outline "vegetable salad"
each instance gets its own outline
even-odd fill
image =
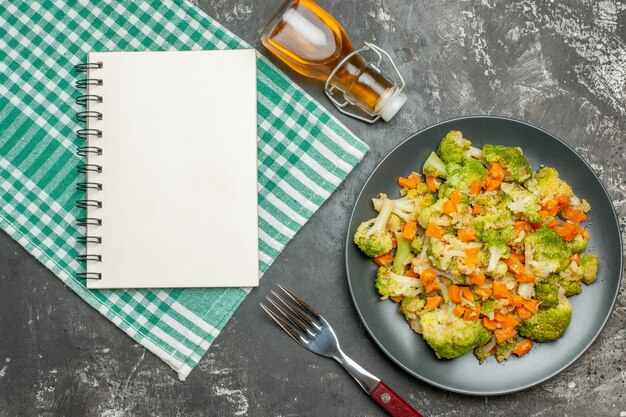
[[[520,148],[486,144],[479,150],[458,131],[450,131],[440,143],[437,152],[432,152],[424,164],[421,175],[415,172],[399,179],[400,197],[394,200],[383,193],[372,200],[378,216],[360,224],[354,236],[354,243],[380,266],[374,283],[382,299],[394,300],[412,329],[423,336],[439,358],[455,359],[473,350],[480,363],[493,354],[500,363],[514,354],[520,356],[530,351],[535,342],[548,342],[561,338],[569,324],[573,310],[567,298],[580,293],[584,284],[589,285],[595,280],[598,265],[597,256],[585,254],[589,234],[582,225],[590,208],[587,201],[577,197],[554,168],[542,167],[534,173]]]

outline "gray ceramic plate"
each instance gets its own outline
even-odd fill
[[[475,116],[450,120],[425,129],[407,139],[387,155],[370,176],[359,196],[352,214],[346,240],[346,265],[349,287],[358,314],[373,339],[390,358],[411,374],[433,385],[455,392],[476,395],[496,395],[522,390],[544,381],[562,371],[584,353],[600,333],[612,310],[620,285],[622,269],[622,249],[618,223],[611,201],[604,187],[589,165],[569,146],[549,133],[523,122],[499,117]],[[376,215],[370,199],[382,191],[393,197],[398,195],[397,177],[413,171],[420,172],[426,158],[449,130],[459,130],[479,148],[485,143],[520,146],[535,170],[541,165],[553,166],[572,187],[577,195],[588,200],[592,207],[586,227],[591,234],[587,252],[599,255],[598,279],[592,285],[584,287],[583,293],[570,299],[573,309],[572,321],[564,336],[555,342],[539,344],[523,358],[513,358],[500,365],[491,357],[481,366],[472,353],[454,360],[438,360],[419,334],[415,334],[397,311],[397,305],[390,301],[380,301],[374,285],[376,265],[359,251],[352,241],[352,237],[359,223]]]

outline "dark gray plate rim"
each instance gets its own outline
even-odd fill
[[[502,390],[477,390],[458,389],[425,377],[412,369],[398,359],[388,350],[384,341],[377,338],[373,330],[365,319],[355,295],[350,276],[350,271],[348,251],[348,246],[352,244],[352,232],[355,214],[357,206],[356,202],[360,201],[367,185],[377,174],[379,169],[390,156],[405,143],[412,140],[424,132],[444,124],[459,122],[470,119],[482,119],[486,121],[501,120],[520,124],[540,132],[568,148],[589,170],[600,184],[604,196],[609,204],[612,215],[612,220],[619,226],[619,222],[613,204],[604,184],[586,160],[581,156],[568,144],[554,135],[536,126],[521,120],[501,116],[489,115],[471,115],[446,120],[427,127],[411,135],[396,146],[379,162],[365,182],[356,199],[350,218],[345,240],[344,259],[349,290],[353,304],[360,319],[370,336],[384,353],[393,361],[403,369],[412,375],[432,385],[445,390],[462,394],[491,396],[512,393],[524,390],[546,381],[563,371],[584,354],[597,338],[605,326],[614,308],[623,276],[623,258],[619,257],[619,275],[617,281],[616,290],[610,303],[610,307],[601,324],[587,343],[560,368],[541,377],[530,383],[521,385],[514,389]],[[619,246],[623,247],[621,233],[618,232]]]

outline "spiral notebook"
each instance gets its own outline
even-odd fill
[[[87,211],[81,222],[87,233],[79,239],[86,244],[86,251],[79,259],[85,263],[85,272],[80,273],[90,288],[233,287],[258,285],[256,97],[256,58],[254,50],[230,50],[226,51],[115,52],[89,53],[87,62],[76,67],[86,75],[76,83],[83,91],[76,101],[85,107],[76,117],[86,125],[77,134],[87,142],[77,151],[86,161],[78,168],[86,174],[85,181],[77,184],[87,195],[78,204]]]

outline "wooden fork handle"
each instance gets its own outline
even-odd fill
[[[394,417],[424,417],[382,381],[381,380],[374,388],[370,394],[371,397],[382,407],[386,410],[388,414]]]

